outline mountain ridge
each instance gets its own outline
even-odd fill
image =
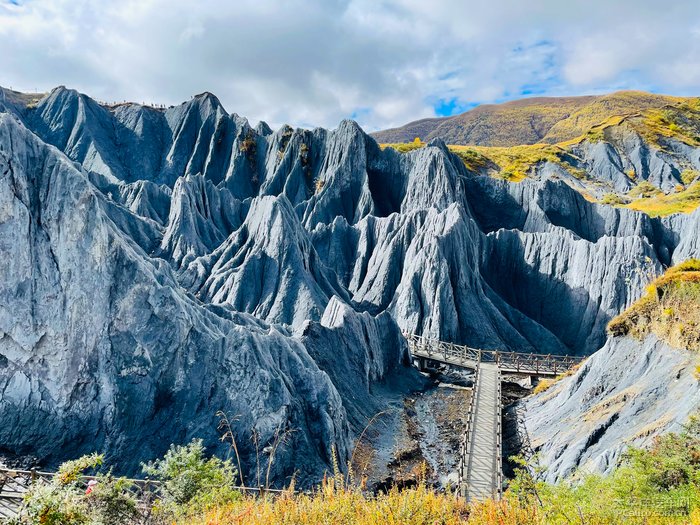
[[[627,114],[648,108],[657,108],[681,102],[690,98],[668,96],[636,91],[621,91],[603,95],[587,95],[572,97],[532,97],[514,100],[498,104],[483,104],[459,115],[415,121],[401,127],[370,133],[379,143],[402,143],[411,142],[417,137],[426,142],[436,137],[451,145],[499,146],[503,147],[536,144],[540,142],[555,143],[576,138],[592,126],[614,115]]]

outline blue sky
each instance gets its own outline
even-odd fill
[[[234,2],[166,0],[51,0],[0,0],[0,85],[28,91],[46,91],[57,85],[68,85],[98,99],[177,104],[204,90],[214,92],[229,111],[278,126],[282,124],[335,127],[342,118],[354,118],[368,131],[400,125],[419,118],[452,115],[484,103],[500,102],[525,96],[598,94],[621,89],[636,89],[682,95],[700,95],[700,18],[696,1],[606,0],[573,1],[467,0],[238,0]]]

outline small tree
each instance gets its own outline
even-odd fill
[[[202,439],[195,439],[185,446],[171,446],[163,458],[143,465],[143,472],[163,481],[159,510],[176,514],[193,510],[206,508],[214,504],[235,499],[239,493],[234,489],[237,472],[230,460],[222,460],[216,457],[206,458]]]

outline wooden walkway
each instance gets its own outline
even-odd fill
[[[496,350],[484,350],[409,334],[404,334],[409,344],[409,347],[414,358],[425,359],[463,368],[476,369],[478,363],[491,363],[496,364],[502,373],[509,373],[540,376],[556,376],[566,371],[581,362],[584,358],[562,355],[507,352]]]
[[[494,363],[485,363],[477,366],[475,384],[469,409],[467,429],[464,434],[458,469],[461,495],[468,501],[500,497],[502,484],[501,471],[501,381],[499,368]]]
[[[502,414],[501,373],[520,374],[535,376],[555,376],[564,372],[581,362],[582,358],[568,356],[506,352],[494,350],[482,350],[405,333],[413,358],[421,362],[430,361],[475,370],[475,377],[471,400],[467,410],[467,421],[461,443],[458,470],[459,487],[458,491],[467,501],[482,500],[489,498],[500,498],[502,490]]]

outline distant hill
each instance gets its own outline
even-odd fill
[[[540,143],[555,143],[576,138],[594,126],[612,116],[633,114],[642,110],[677,104],[686,99],[635,91],[622,91],[606,95],[570,97],[534,97],[498,104],[481,105],[462,114],[451,117],[418,120],[401,127],[373,133],[373,137],[380,143],[394,143],[411,142],[416,136],[425,142],[438,137],[448,144],[490,146],[513,146]]]

